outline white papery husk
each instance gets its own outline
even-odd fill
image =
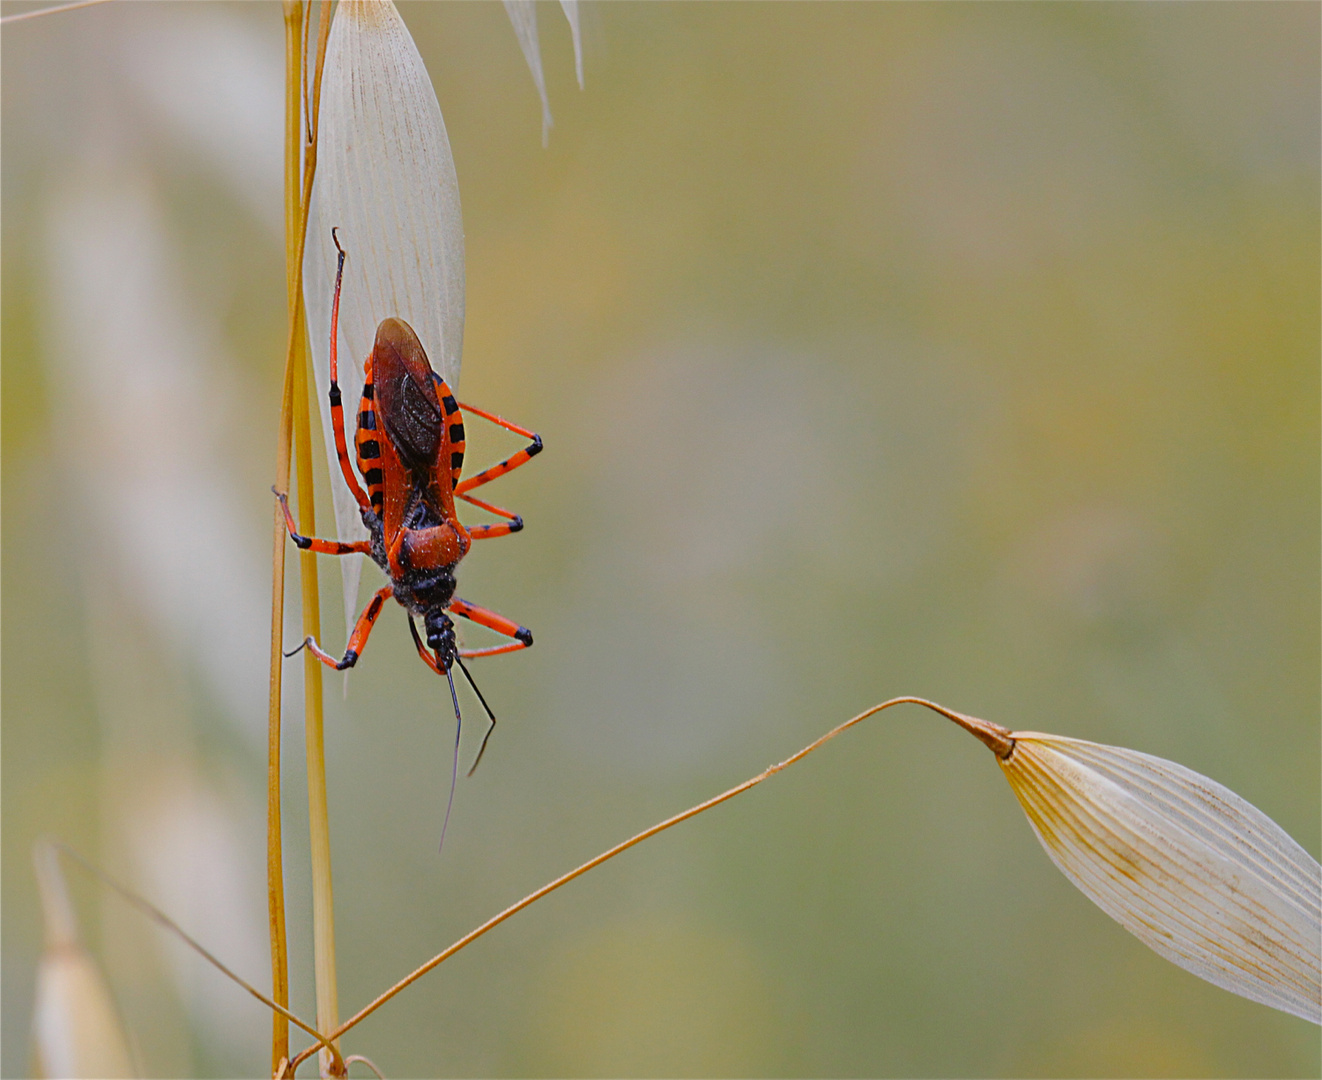
[[[542,109],[542,143],[546,146],[553,121],[551,114],[541,59],[535,0],[504,0],[504,5],[538,92]]]
[[[119,1015],[97,966],[79,943],[74,914],[54,849],[42,842],[36,851],[36,867],[45,928],[45,946],[38,968],[33,1010],[34,1057],[37,1075],[55,1078],[94,1077],[130,1077],[136,1075]]]
[[[463,233],[456,171],[438,101],[418,50],[394,5],[386,0],[340,0],[330,32],[322,82],[317,167],[310,209],[304,268],[306,310],[339,539],[348,541],[366,538],[358,507],[343,481],[337,460],[328,404],[330,318],[336,263],[332,227],[347,253],[340,305],[338,367],[350,452],[366,362],[380,321],[391,316],[404,319],[417,333],[434,369],[458,392],[465,307]],[[342,557],[346,626],[355,620],[361,556]]]
[[[70,945],[59,949],[48,949],[42,957],[38,968],[33,1020],[37,1075],[55,1078],[93,1077],[100,1078],[136,1076],[118,1017],[96,965],[80,946]]]
[[[542,109],[542,145],[547,145],[552,119],[541,57],[536,5],[535,0],[504,0],[504,5],[538,92]],[[561,6],[570,27],[575,60],[575,73],[580,90],[584,85],[583,61],[580,16],[577,0],[561,0]]]
[[[1033,732],[1014,732],[1014,750],[1000,762],[1041,843],[1061,871],[1099,907],[1164,958],[1225,989],[1322,1025],[1322,867],[1272,820],[1227,788],[1178,764],[1135,751]]]
[[[570,26],[572,41],[575,57],[575,70],[577,82],[580,90],[584,88],[584,78],[580,16],[578,4],[578,0],[561,0],[562,9]]]

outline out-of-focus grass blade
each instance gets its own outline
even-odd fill
[[[581,91],[584,87],[584,76],[580,21],[578,0],[561,0],[561,5],[570,26],[575,58],[575,69],[577,81]]]
[[[552,120],[540,53],[535,0],[504,0],[505,7],[530,70],[541,100],[542,110],[542,145],[547,145]],[[577,11],[570,18],[571,30],[574,34],[576,57],[576,63],[579,55],[577,25]],[[579,62],[579,82],[582,83],[581,66]]]
[[[1097,905],[1161,956],[1222,988],[1322,1025],[1322,867],[1272,820],[1227,788],[1178,764],[1135,751],[1034,732],[1013,732],[1010,753],[997,756],[1040,841],[1061,871]]]
[[[45,949],[38,968],[33,1029],[38,1075],[55,1078],[96,1077],[130,1077],[135,1075],[126,1041],[114,1004],[94,962],[79,944],[73,911],[54,850],[44,842],[37,845],[35,860],[45,927]]]
[[[317,171],[311,203],[304,270],[309,329],[339,537],[346,541],[366,536],[357,507],[342,480],[335,452],[328,402],[330,313],[337,255],[330,234],[334,227],[347,254],[339,319],[339,375],[347,423],[352,426],[363,384],[363,367],[380,321],[389,316],[404,318],[418,334],[434,367],[454,389],[458,387],[464,322],[464,249],[458,185],[452,154],[436,95],[415,44],[393,4],[379,0],[341,0],[334,17],[323,74]],[[342,558],[347,626],[354,621],[361,557]]]

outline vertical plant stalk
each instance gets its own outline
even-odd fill
[[[313,898],[314,963],[318,1030],[331,1030],[338,1024],[338,1008],[334,940],[333,893],[324,740],[322,663],[308,650],[304,650],[305,740]],[[295,365],[294,408],[294,428],[300,532],[309,536],[316,534],[310,423],[308,370],[310,361],[305,332],[297,334],[302,361]],[[304,637],[320,637],[318,580],[316,554],[305,550],[299,555]],[[322,1076],[330,1075],[331,1057],[324,1048],[321,1052]],[[303,314],[300,304],[299,319],[302,324]]]
[[[305,739],[314,917],[314,963],[318,1030],[330,1030],[338,1024],[338,1001],[334,941],[333,896],[324,743],[322,664],[306,649],[304,653],[305,697]],[[292,331],[298,344],[293,409],[300,528],[305,535],[316,535],[309,392],[315,383],[311,375],[312,357],[308,347],[302,276],[308,217],[316,160],[321,78],[331,21],[331,4],[323,0],[319,11],[317,57],[308,112],[310,120],[301,205],[299,242],[295,272],[299,285]],[[314,552],[304,551],[300,558],[304,634],[320,637],[317,564]],[[321,1049],[319,1061],[321,1075],[344,1075],[337,1042],[332,1049]]]
[[[267,851],[268,907],[272,972],[272,999],[283,1008],[288,1008],[288,963],[284,895],[281,804],[281,757],[282,643],[285,557],[287,543],[282,513],[277,504],[273,511],[272,616],[269,665]],[[297,249],[297,225],[300,215],[299,155],[301,132],[303,10],[301,3],[286,1],[284,9],[286,72],[285,87],[284,194],[288,324],[292,338],[298,291],[296,266],[290,255]],[[291,366],[289,362],[287,357],[277,436],[276,488],[287,490],[290,465],[291,408]],[[277,1011],[273,1015],[271,1075],[279,1075],[288,1056],[289,1021]]]
[[[284,519],[280,515],[274,523],[272,583],[272,630],[269,684],[268,737],[267,871],[268,885],[268,906],[272,972],[272,999],[283,1007],[288,1008],[288,968],[283,871],[281,805],[281,693],[283,603],[286,536]],[[288,1021],[276,1012],[273,1016],[272,1047],[272,1075],[280,1074],[282,1061],[288,1057]],[[277,455],[277,477],[287,480],[289,473],[290,413],[282,406]],[[289,400],[290,388],[286,379],[284,399]]]
[[[309,651],[304,651],[305,719],[305,758],[309,804],[310,856],[313,890],[314,934],[314,964],[318,1030],[327,1030],[337,1025],[338,1005],[334,940],[333,898],[324,742],[322,665]],[[312,358],[308,348],[302,272],[312,185],[315,173],[321,77],[331,20],[330,0],[323,0],[319,11],[317,56],[311,98],[307,103],[309,141],[305,153],[297,261],[292,275],[299,283],[291,328],[296,354],[293,358],[293,431],[297,473],[300,528],[304,535],[316,534],[309,398]],[[301,552],[300,565],[304,635],[321,638],[317,558],[311,551]],[[333,1051],[323,1048],[318,1056],[321,1076],[344,1074],[337,1043]]]
[[[321,4],[317,54],[309,101],[305,102],[306,28],[309,14],[300,0],[285,0],[286,86],[285,159],[285,218],[288,336],[277,444],[276,488],[288,491],[293,449],[298,454],[300,527],[309,532],[315,526],[311,467],[307,370],[310,360],[306,339],[302,276],[308,207],[316,162],[316,135],[321,77],[330,22],[329,0]],[[274,508],[272,611],[268,729],[268,890],[274,999],[282,1008],[288,1006],[288,960],[285,923],[281,817],[281,744],[282,646],[286,529],[279,505]],[[305,661],[305,704],[308,739],[309,796],[312,801],[312,853],[318,1014],[335,1018],[333,924],[328,938],[322,933],[320,913],[330,909],[329,839],[327,831],[320,671],[313,662],[311,673]],[[315,566],[301,573],[304,633],[320,633]],[[273,1019],[272,1074],[282,1075],[288,1059],[288,1021],[277,1013]],[[332,1054],[322,1051],[322,1073],[332,1068]],[[329,971],[329,998],[324,991],[323,969]],[[329,1011],[323,1014],[324,1001],[329,1001]]]

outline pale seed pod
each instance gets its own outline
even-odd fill
[[[573,47],[575,58],[575,72],[578,85],[581,91],[584,87],[584,78],[582,41],[578,0],[561,0],[562,9],[570,26]]]
[[[542,111],[542,144],[546,147],[549,137],[549,131],[553,123],[550,109],[541,57],[535,0],[504,0],[505,8],[527,63],[540,99]]]
[[[1229,789],[1179,764],[1136,751],[1036,732],[1015,732],[958,713],[951,716],[993,749],[1039,840],[1057,867],[1093,902],[1162,957],[1224,989],[1322,1025],[1322,867],[1275,822]]]
[[[539,95],[542,111],[542,146],[548,145],[549,131],[553,125],[541,56],[536,4],[534,0],[504,0],[504,5]],[[561,0],[561,6],[570,27],[575,60],[575,74],[580,91],[584,86],[583,57],[580,15],[577,0]]]
[[[37,1075],[53,1078],[97,1077],[114,1078],[135,1076],[128,1047],[115,1006],[96,966],[77,939],[76,922],[53,847],[41,842],[34,853],[45,928],[45,947],[38,967],[33,1019],[33,1034]]]

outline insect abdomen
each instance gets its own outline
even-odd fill
[[[449,464],[452,486],[459,483],[466,445],[462,414],[453,394],[445,381],[433,373],[444,413],[443,423],[446,428],[446,436],[450,445],[450,459]]]

